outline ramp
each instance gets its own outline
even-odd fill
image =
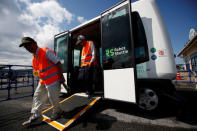
[[[61,108],[62,108],[64,112],[60,118],[54,121],[50,120],[50,116],[52,112],[53,107],[51,107],[42,112],[43,114],[43,121],[44,121],[55,128],[62,131],[63,130],[67,129],[69,126],[81,116],[97,102],[98,102],[101,97],[96,97],[88,98],[88,96],[84,93],[77,93],[61,101],[60,102]]]

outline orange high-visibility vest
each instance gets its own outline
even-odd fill
[[[92,58],[91,45],[92,42],[93,44],[93,41],[87,41],[85,45],[85,47],[83,47],[81,55],[81,67],[88,66],[90,65],[90,62]],[[95,61],[93,61],[93,65],[96,66],[97,65],[97,61],[95,57]]]
[[[34,72],[35,71],[39,71],[40,83],[42,84],[49,85],[58,80],[59,80],[58,68],[57,68],[56,64],[54,64],[48,61],[46,55],[46,51],[49,50],[53,51],[54,53],[54,51],[50,49],[47,47],[43,48],[40,48],[37,54],[37,56],[33,56],[32,63]]]

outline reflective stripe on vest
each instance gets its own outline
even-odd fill
[[[42,73],[54,67],[56,65],[54,64],[44,69],[40,70],[40,73]]]
[[[42,78],[42,80],[46,80],[58,74],[58,72],[54,72],[56,73],[53,73],[47,76]]]
[[[87,41],[85,45],[85,47],[83,47],[81,55],[81,67],[90,65],[90,62],[92,58],[91,45],[91,43],[94,43],[91,41]],[[97,64],[96,59],[93,63],[93,65],[96,65]]]
[[[47,50],[51,50],[53,53],[54,51],[50,49],[47,47],[44,48],[40,48],[37,55],[37,59],[34,55],[33,57],[33,61],[32,59],[33,65],[33,69],[35,70],[39,70],[40,82],[41,84],[45,84],[47,85],[51,84],[56,81],[59,80],[58,69],[56,65],[51,63],[47,60],[46,53]]]
[[[92,58],[92,54],[86,54],[88,55],[83,55],[81,59],[85,59],[87,57],[91,56]]]

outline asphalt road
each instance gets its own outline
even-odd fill
[[[82,117],[73,124],[68,130],[75,131],[73,130],[88,131],[98,130],[119,131],[131,130],[134,131],[197,131],[197,108],[195,107],[197,98],[197,91],[183,90],[178,92],[183,95],[186,99],[186,101],[181,109],[172,103],[168,102],[164,105],[155,113],[151,113],[142,111],[135,105],[121,102],[105,100],[100,101]],[[0,131],[10,131],[14,130],[23,131],[55,131],[56,129],[43,122],[43,123],[26,128],[20,124],[29,118],[30,114],[29,114],[31,109],[32,97],[27,97],[21,99],[5,101],[0,103]],[[46,104],[45,109],[51,105]]]

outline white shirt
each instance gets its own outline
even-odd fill
[[[55,64],[57,64],[59,61],[55,54],[50,50],[46,50],[46,56],[49,61]],[[36,51],[36,57],[40,48],[38,47]]]
[[[93,42],[92,41],[90,47],[91,45],[91,49],[92,57],[90,63],[91,63],[96,60],[96,50]]]

